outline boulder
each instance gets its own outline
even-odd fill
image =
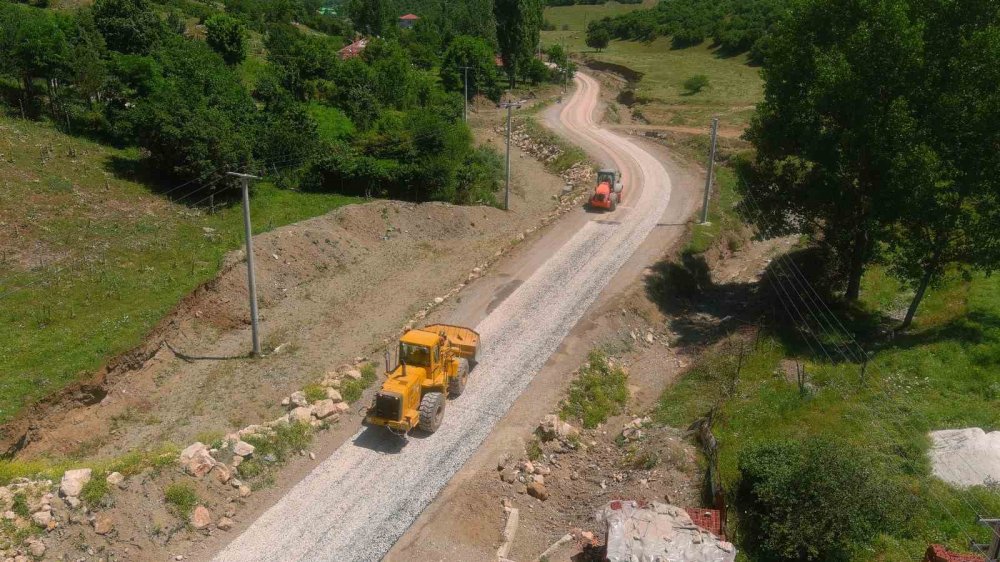
[[[234,445],[233,449],[234,455],[242,457],[247,457],[252,456],[255,450],[254,446],[242,440],[238,440]]]
[[[353,380],[360,380],[362,377],[362,373],[357,369],[352,368],[344,371],[344,377],[349,378]]]
[[[32,514],[31,517],[32,521],[38,526],[47,528],[49,524],[52,520],[52,515],[50,511],[39,511]]]
[[[212,521],[212,516],[210,511],[205,507],[201,505],[196,506],[191,515],[190,521],[193,528],[198,529],[203,529],[209,526]]]
[[[549,494],[546,488],[543,483],[539,482],[532,482],[527,485],[527,493],[531,496],[543,501],[548,500]]]
[[[218,529],[225,531],[231,530],[234,525],[234,521],[228,517],[223,517],[219,519],[216,525]]]
[[[345,402],[339,402],[334,405],[335,408],[338,413],[346,413],[350,408],[350,406]]]
[[[527,474],[532,474],[534,471],[534,467],[533,463],[529,460],[524,460],[519,463],[518,468],[523,472]]]
[[[118,472],[111,472],[106,478],[107,483],[113,486],[121,486],[125,479],[124,475]]]
[[[292,393],[290,397],[290,401],[291,405],[298,407],[308,406],[308,401],[304,392],[302,391],[297,391]]]
[[[180,459],[182,467],[185,471],[194,476],[200,478],[209,473],[218,462],[211,455],[207,447],[199,441],[186,448],[181,454]]]
[[[508,483],[514,483],[517,479],[515,471],[511,469],[504,469],[500,475],[502,481]]]
[[[248,497],[251,493],[251,488],[245,484],[238,487],[238,493],[240,498],[244,498]]]
[[[212,473],[220,484],[225,484],[232,478],[232,471],[225,464],[219,463],[212,469]]]
[[[565,439],[577,437],[580,431],[570,424],[559,419],[558,415],[551,414],[545,416],[538,427],[537,432],[542,440],[547,441],[554,439]]]
[[[30,537],[25,542],[29,554],[35,558],[39,558],[43,557],[46,551],[46,546],[43,541],[35,537]]]
[[[112,532],[114,528],[114,524],[110,517],[104,514],[99,514],[93,521],[93,525],[95,533],[101,535],[106,535]]]
[[[335,403],[342,402],[343,400],[341,393],[337,389],[333,388],[326,388],[326,394],[328,399]]]
[[[305,406],[301,406],[294,409],[289,413],[288,418],[290,423],[308,423],[312,417],[312,408]]]
[[[324,419],[337,412],[334,401],[330,399],[326,399],[316,402],[313,406],[312,411],[312,415],[319,419]]]
[[[79,496],[85,484],[89,482],[92,476],[92,470],[89,468],[84,468],[66,471],[62,478],[60,486],[60,491],[64,497],[74,497]]]

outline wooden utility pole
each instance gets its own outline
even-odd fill
[[[259,321],[257,300],[251,223],[249,201],[249,180],[254,179],[260,179],[260,177],[248,174],[235,172],[228,172],[226,174],[239,178],[241,182],[242,192],[242,206],[244,222],[248,277],[248,283],[252,336],[252,357],[261,357],[261,350],[259,334]]]
[[[706,181],[705,187],[702,213],[701,220],[701,224],[708,224],[708,215],[711,187],[713,181],[715,157],[716,153],[716,145],[718,122],[718,118],[713,118],[712,121],[710,150]]]

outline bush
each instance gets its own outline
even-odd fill
[[[596,351],[590,353],[587,366],[581,370],[580,375],[571,383],[569,395],[562,403],[561,417],[579,419],[585,428],[593,428],[605,422],[610,416],[620,414],[629,398],[627,383],[627,374],[619,367],[612,368],[603,353]]]
[[[177,482],[170,485],[165,489],[164,494],[165,501],[175,512],[179,516],[186,519],[191,513],[199,502],[199,498],[191,485],[185,482]]]
[[[345,380],[341,390],[344,401],[352,403],[360,399],[365,389],[371,386],[377,378],[376,372],[374,367],[371,363],[363,365],[361,369],[362,378],[358,380]]]
[[[708,77],[702,74],[697,74],[684,81],[683,86],[687,93],[692,95],[700,92],[710,85]]]
[[[900,500],[905,497],[882,465],[863,451],[849,445],[816,438],[803,441],[769,442],[743,451],[738,462],[740,479],[735,493],[744,545],[748,552],[762,560],[847,560],[855,549],[863,546],[881,531],[887,531],[902,519],[898,516],[907,510]]]
[[[94,472],[91,479],[83,486],[80,496],[81,500],[91,507],[96,507],[101,505],[104,499],[110,493],[110,486],[107,481],[107,473],[103,472]]]

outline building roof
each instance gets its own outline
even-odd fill
[[[349,59],[359,55],[365,50],[368,40],[365,38],[360,38],[339,50],[338,53],[343,60]]]
[[[420,19],[419,16],[418,16],[411,13],[402,16],[398,19],[403,20],[414,21]]]
[[[985,557],[978,555],[957,553],[950,551],[942,545],[932,544],[928,548],[925,554],[924,562],[985,562]]]

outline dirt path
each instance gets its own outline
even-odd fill
[[[671,205],[672,182],[663,164],[634,142],[598,128],[593,121],[599,93],[595,80],[582,75],[577,78],[578,91],[560,114],[561,127],[584,147],[621,168],[629,192],[616,213],[605,215],[572,214],[512,262],[513,272],[474,284],[448,316],[453,321],[476,325],[487,345],[465,395],[451,404],[443,427],[431,437],[404,442],[377,430],[362,430],[326,459],[218,555],[217,560],[379,560],[470,457],[562,343],[564,339],[619,271],[639,273],[634,264],[624,267],[634,253],[646,254],[642,244],[657,227],[683,224],[691,205]]]

